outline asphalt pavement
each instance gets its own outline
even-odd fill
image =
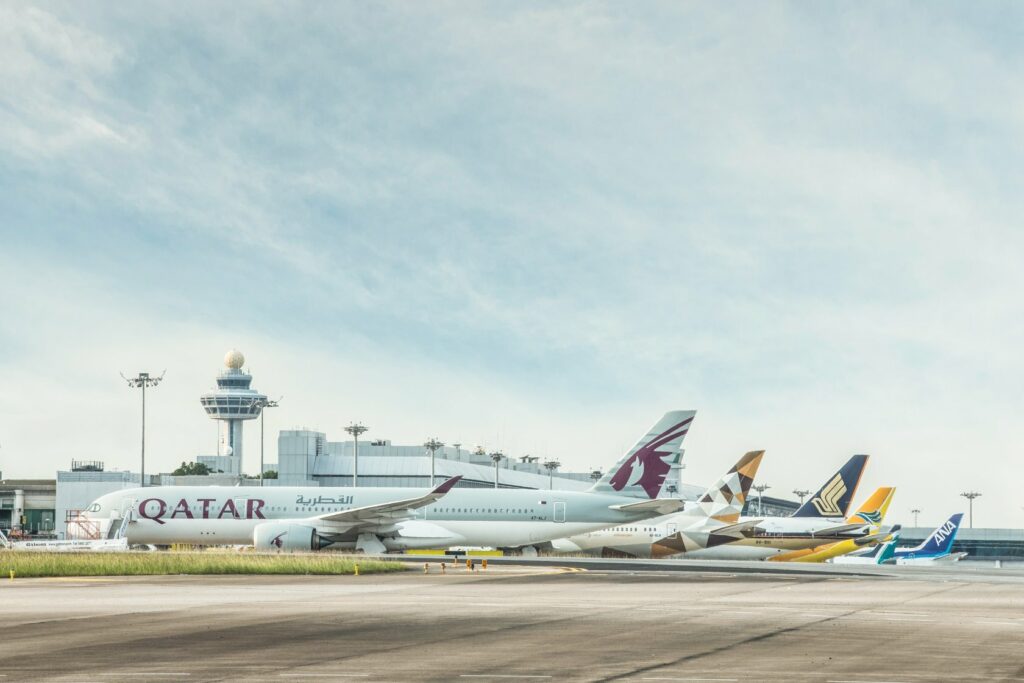
[[[0,683],[8,681],[518,681],[819,681],[823,682],[1024,681],[1024,582],[1010,574],[968,572],[900,577],[808,574],[768,575],[705,570],[683,572],[537,566],[495,566],[470,572],[460,565],[441,573],[436,563],[423,575],[421,564],[408,573],[354,577],[270,576],[22,579],[0,581]]]

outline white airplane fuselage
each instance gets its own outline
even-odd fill
[[[273,522],[312,526],[332,539],[332,548],[356,548],[360,531],[346,532],[351,524],[320,519],[321,515],[356,510],[361,507],[409,497],[411,489],[377,488],[279,487],[254,488],[222,487],[152,487],[119,491],[99,498],[85,514],[92,519],[117,519],[132,510],[133,519],[126,531],[129,544],[167,545],[177,543],[201,545],[229,545],[252,544],[257,526]],[[612,506],[639,502],[637,498],[579,491],[456,488],[434,503],[411,511],[406,517],[377,527],[373,532],[388,550],[439,548],[458,545],[504,547],[518,547],[549,541],[563,536],[580,534],[625,522],[638,520],[653,513],[619,511]]]

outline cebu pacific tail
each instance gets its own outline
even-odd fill
[[[863,523],[878,527],[884,519],[895,492],[895,487],[880,487],[862,504],[854,514],[847,518],[847,522],[851,524]]]
[[[622,457],[590,490],[594,492],[610,493],[637,498],[657,498],[672,465],[680,461],[682,443],[695,416],[696,411],[672,411],[665,414],[637,444]]]
[[[851,459],[791,516],[796,517],[843,517],[847,514],[850,504],[858,486],[869,456],[865,455],[854,455]]]

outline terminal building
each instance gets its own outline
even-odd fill
[[[52,535],[57,527],[56,506],[55,507],[56,492],[55,481],[51,479],[3,479],[0,475],[0,527],[6,534],[42,536]]]

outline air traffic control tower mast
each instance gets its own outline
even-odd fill
[[[206,412],[211,418],[219,421],[218,456],[199,456],[198,461],[216,471],[222,471],[227,474],[238,475],[242,474],[242,458],[243,450],[242,427],[244,421],[259,418],[266,396],[250,388],[252,376],[242,370],[245,360],[243,353],[233,349],[224,356],[225,369],[217,378],[217,389],[201,396],[201,402]]]

